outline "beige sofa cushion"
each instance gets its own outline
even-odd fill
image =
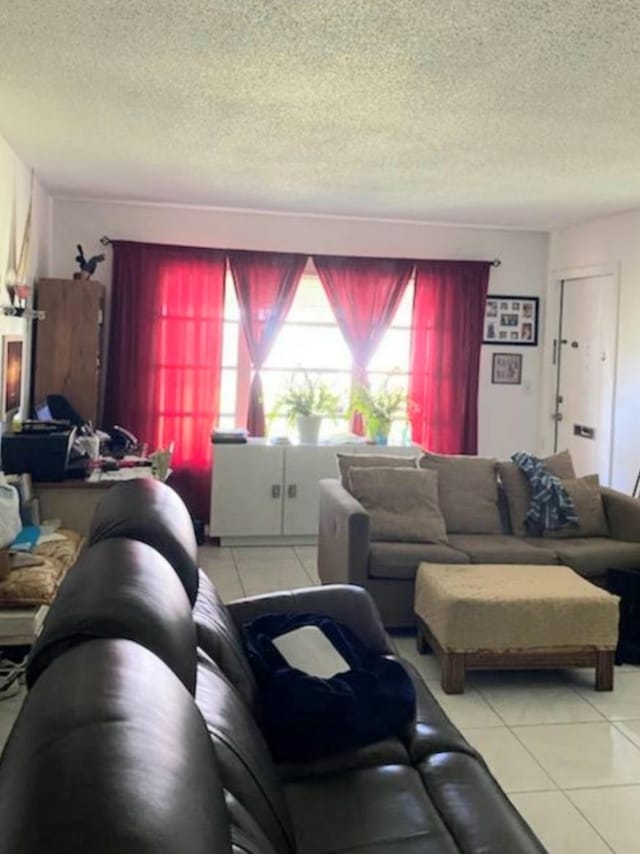
[[[445,544],[382,542],[375,542],[370,545],[368,574],[371,578],[414,581],[419,564],[424,561],[436,563],[457,564],[469,564],[469,559],[467,555]]]
[[[493,563],[506,564],[511,563],[534,564],[546,564],[557,562],[549,553],[542,549],[538,549],[526,542],[522,538],[511,535],[457,534],[449,534],[449,545],[468,555],[472,564]]]
[[[417,469],[418,457],[408,457],[377,454],[358,454],[338,453],[337,457],[342,486],[350,492],[349,471],[351,467],[366,468],[364,467],[387,468],[406,468]]]
[[[585,578],[595,578],[605,575],[608,568],[625,568],[636,569],[640,568],[640,543],[616,540],[606,537],[551,539],[532,537],[525,540],[542,551],[546,551],[554,555],[561,563],[571,567]]]
[[[563,480],[562,484],[573,502],[578,520],[578,524],[552,530],[545,530],[543,535],[548,538],[597,537],[608,537],[609,531],[599,487],[599,475],[590,475],[583,478]]]
[[[568,567],[552,565],[505,565],[491,564],[460,566],[437,565],[424,563],[419,568],[416,580],[415,613],[422,618],[443,648],[456,651],[534,649],[538,648],[587,647],[615,648],[617,641],[618,613],[618,599],[581,578]]]
[[[510,518],[513,534],[517,536],[530,536],[531,532],[526,528],[524,521],[529,509],[530,501],[530,492],[529,483],[526,477],[514,462],[499,462],[497,465],[500,478],[507,497]],[[543,459],[545,466],[549,472],[563,480],[575,479],[575,472],[569,451],[565,451]]]
[[[438,488],[440,507],[445,520],[448,533],[501,534],[502,528],[498,503],[498,490],[495,460],[469,456],[441,455],[427,452],[420,459],[419,464],[421,468],[438,472]]]
[[[352,466],[349,471],[349,481],[352,494],[368,512],[370,519],[370,537],[372,541],[380,540],[391,541],[447,543],[445,523],[438,504],[438,477],[436,472],[405,468],[360,468]]]

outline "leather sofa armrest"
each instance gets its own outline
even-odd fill
[[[359,502],[345,489],[337,479],[322,479],[320,483],[318,559],[318,568],[319,576],[323,584],[354,584],[365,585],[366,581],[369,552],[369,515]]]
[[[401,738],[407,749],[412,763],[417,765],[429,757],[439,753],[457,752],[464,753],[479,759],[479,755],[449,719],[435,699],[414,666],[405,659],[399,659],[412,680],[416,696],[416,711],[414,720],[408,725]]]
[[[608,520],[610,536],[614,539],[630,542],[640,542],[640,498],[635,498],[613,489],[601,486],[601,495],[603,500],[605,512]]]
[[[240,627],[265,614],[285,613],[290,614],[306,614],[311,613],[325,615],[349,627],[366,647],[372,651],[387,655],[393,651],[373,599],[360,587],[344,585],[329,585],[274,593],[232,601],[227,606],[236,624]]]

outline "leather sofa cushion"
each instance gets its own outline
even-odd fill
[[[599,487],[599,475],[590,475],[582,478],[566,479],[561,482],[573,502],[576,514],[578,518],[578,524],[552,530],[545,530],[542,536],[553,539],[560,538],[564,539],[578,537],[609,537],[609,531]]]
[[[551,552],[559,562],[572,568],[585,578],[594,578],[604,575],[609,568],[625,568],[636,569],[640,567],[640,542],[625,542],[605,537],[571,538],[565,539],[551,539],[530,537],[526,541],[545,552]]]
[[[165,484],[150,478],[146,478],[118,484],[108,490],[97,505],[90,527],[89,540],[90,545],[111,537],[125,537],[145,542],[162,554],[171,565],[180,579],[192,606],[196,599],[198,582],[198,560],[197,545],[190,515],[186,507],[175,491]]]
[[[130,539],[115,538],[102,541],[83,551],[75,565],[69,570],[51,607],[41,633],[32,649],[27,668],[27,682],[30,687],[55,658],[71,647],[92,638],[126,638],[144,646],[160,657],[192,693],[195,688],[196,658],[195,647],[196,635],[188,599],[178,577],[164,557],[147,544]]]
[[[206,729],[188,691],[159,658],[140,645],[126,640],[93,640],[82,643],[55,660],[29,692],[2,757],[0,768],[0,850],[6,854],[158,854],[195,854],[231,854],[229,827],[222,787]]]
[[[415,719],[410,725],[404,735],[404,740],[408,747],[411,763],[416,764],[430,756],[444,752],[461,752],[479,758],[478,754],[449,719],[431,693],[414,666],[404,659],[402,663],[413,681],[416,697],[416,712]]]
[[[447,533],[467,533],[498,534],[502,532],[502,525],[498,503],[498,490],[496,466],[496,460],[472,456],[425,453],[421,458],[419,464],[421,468],[436,471],[438,475],[438,488],[440,507],[445,520]]]
[[[358,748],[332,753],[326,756],[308,761],[279,763],[277,769],[280,780],[285,783],[354,770],[387,765],[411,765],[411,760],[405,744],[398,737],[391,737]]]
[[[353,465],[349,472],[351,492],[370,515],[370,541],[387,541],[447,543],[446,526],[438,503],[438,472],[398,468],[359,468]]]
[[[198,664],[196,702],[203,716],[215,750],[223,786],[244,807],[279,854],[290,854],[293,850],[293,834],[289,815],[277,774],[265,741],[251,713],[237,692],[215,663],[200,657]]]
[[[456,563],[465,564],[470,562],[467,555],[449,545],[441,544],[384,542],[373,542],[370,547],[368,575],[373,578],[396,579],[405,579],[414,580],[418,566],[422,562],[445,563]]]
[[[541,564],[558,562],[550,558],[548,553],[535,547],[521,538],[511,535],[454,534],[450,538],[450,545],[469,556],[471,563],[506,563]]]
[[[193,608],[193,618],[195,623],[198,646],[218,665],[249,707],[253,708],[257,690],[255,678],[245,654],[239,630],[227,608],[222,601],[216,589],[203,571],[199,570],[200,577],[197,598]]]
[[[233,794],[225,790],[225,801],[227,806],[233,850],[233,854],[278,854],[252,815],[237,799]]]
[[[345,772],[288,784],[284,788],[295,828],[297,850],[306,854],[346,854],[352,852],[384,854],[453,854],[458,851],[448,830],[427,796],[419,774],[413,767],[393,765]]]
[[[429,797],[449,829],[455,841],[455,850],[462,852],[510,852],[520,854],[547,854],[546,850],[536,838],[529,827],[499,788],[483,761],[462,753],[440,753],[430,757],[418,766]]]
[[[498,473],[507,497],[512,531],[514,535],[524,537],[530,534],[525,525],[525,518],[528,512],[530,503],[530,490],[529,483],[526,477],[516,464],[512,462],[498,462]],[[549,472],[561,479],[575,479],[575,473],[571,456],[568,450],[543,459],[543,463]]]

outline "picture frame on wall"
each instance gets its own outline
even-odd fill
[[[483,338],[483,344],[499,344],[509,340],[509,346],[538,346],[538,336],[539,297],[508,296],[489,294],[486,301]]]
[[[21,406],[22,375],[23,369],[24,342],[22,336],[4,335],[2,339],[2,417],[6,417],[6,413]]]
[[[491,380],[493,384],[497,384],[520,385],[522,381],[522,364],[523,358],[521,353],[494,353],[492,357],[492,376]]]

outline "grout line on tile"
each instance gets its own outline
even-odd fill
[[[230,551],[232,560],[238,581],[242,593],[246,598],[247,593],[243,583],[241,573],[236,560],[235,549],[232,548]]]
[[[631,788],[640,789],[640,783],[607,783],[609,784],[604,784],[585,786],[575,786],[567,787],[562,791],[567,792],[578,791],[599,790],[604,788],[609,789],[618,789]]]
[[[534,724],[514,724],[513,727],[522,728],[530,728],[550,726],[558,727],[565,726],[583,726],[603,724],[613,724],[613,721],[603,718],[600,720],[574,721],[564,721],[558,722],[552,721]],[[620,721],[621,724],[627,721]]]
[[[526,752],[552,781],[558,790],[562,790],[562,788],[558,782],[550,772],[533,754],[526,744],[519,737],[514,728],[508,727],[513,735],[522,746]],[[536,726],[546,726],[544,724]]]
[[[616,854],[616,850],[610,845],[590,819],[574,801],[566,794],[574,789],[565,789],[567,790],[562,790],[565,797],[569,802],[577,811],[580,816],[581,816],[596,835],[610,851]]]
[[[565,799],[578,813],[586,822],[596,835],[602,842],[608,850],[612,852],[612,854],[616,854],[615,850],[612,847],[588,818],[572,800],[568,797],[567,792],[571,790],[563,789],[565,790],[560,790]]]

